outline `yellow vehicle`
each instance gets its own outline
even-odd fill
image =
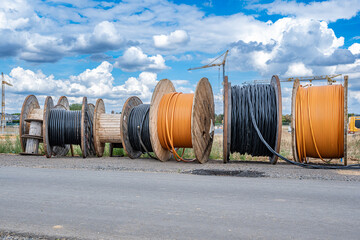
[[[360,132],[360,116],[353,116],[349,118],[349,133],[353,133]]]

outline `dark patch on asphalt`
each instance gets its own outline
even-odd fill
[[[5,240],[76,240],[76,238],[58,237],[51,236],[39,235],[28,233],[22,233],[16,232],[4,231],[0,230],[0,239]]]
[[[221,176],[225,176],[244,177],[250,177],[254,178],[261,177],[266,177],[265,172],[256,171],[248,170],[230,170],[212,169],[195,169],[190,172],[191,174],[200,175],[206,175]]]

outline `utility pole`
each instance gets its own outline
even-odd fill
[[[13,86],[13,85],[9,83],[4,80],[4,76],[2,72],[1,76],[2,74],[2,108],[1,125],[2,133],[4,133],[4,129],[6,125],[5,110],[5,85],[12,86]]]

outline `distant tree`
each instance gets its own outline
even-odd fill
[[[221,124],[223,120],[223,114],[215,114],[215,123],[220,123]]]
[[[76,104],[71,104],[70,106],[70,110],[82,110],[82,104],[80,104],[74,103]]]
[[[291,115],[289,114],[285,114],[287,115],[283,115],[282,118],[282,122],[288,124],[291,122]]]

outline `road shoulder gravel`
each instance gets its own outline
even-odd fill
[[[265,177],[274,178],[301,179],[327,180],[346,181],[360,181],[360,171],[356,170],[335,170],[313,169],[307,169],[284,163],[279,163],[276,165],[272,165],[266,162],[250,162],[232,161],[224,165],[221,160],[209,160],[207,164],[176,162],[174,159],[167,162],[162,162],[152,159],[141,158],[139,159],[132,159],[125,157],[110,157],[94,158],[68,157],[58,157],[48,158],[41,156],[28,156],[4,154],[0,154],[0,167],[18,167],[41,168],[68,169],[84,169],[102,171],[120,171],[161,172],[185,174],[210,175],[216,175],[240,177]]]

